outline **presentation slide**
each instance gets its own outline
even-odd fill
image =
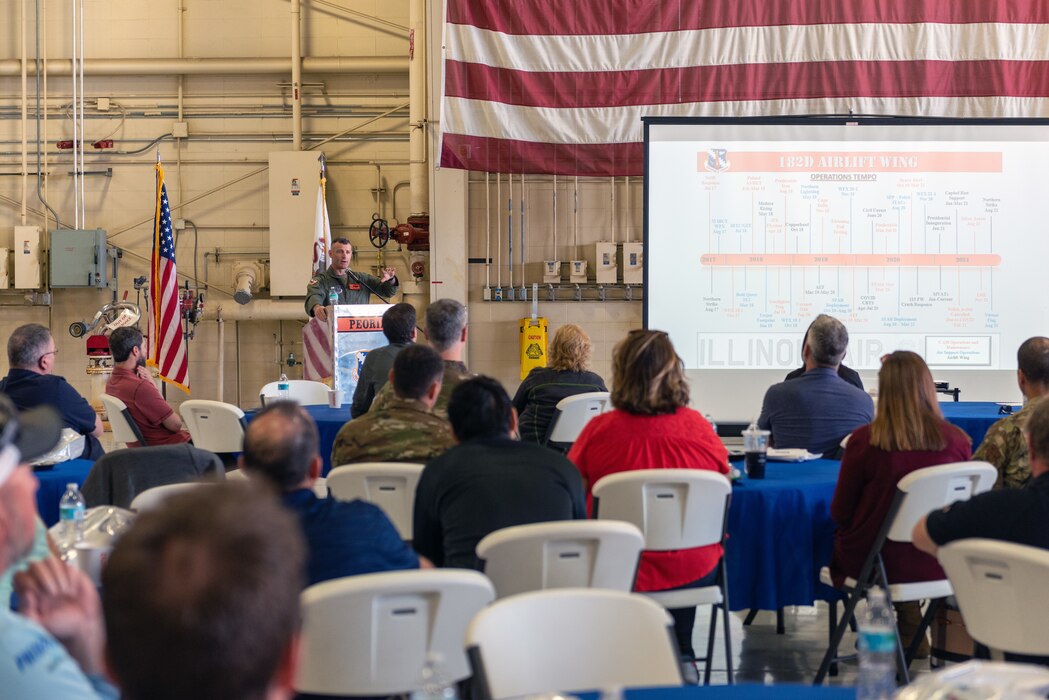
[[[1049,305],[1044,294],[1049,273],[1049,125],[1028,123],[846,123],[779,123],[650,120],[646,122],[646,327],[668,330],[688,369],[787,369],[800,366],[803,331],[815,316],[824,312],[842,320],[850,332],[849,366],[875,370],[882,355],[901,348],[916,351],[935,370],[1015,370],[1015,349],[1028,336],[1049,334]]]

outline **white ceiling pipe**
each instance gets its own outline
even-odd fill
[[[203,75],[290,74],[292,62],[290,56],[269,58],[259,57],[237,58],[147,58],[125,59],[84,59],[84,75],[138,76],[147,75]],[[358,73],[406,74],[408,70],[408,58],[401,56],[355,57],[303,57],[302,62],[303,73]],[[71,61],[67,59],[49,59],[46,66],[46,74],[53,76],[70,76],[72,71]],[[21,61],[17,59],[0,59],[0,76],[19,76],[21,72]],[[35,74],[35,66],[31,64],[27,68],[30,74]]]
[[[293,146],[294,150],[302,150],[302,96],[301,92],[302,76],[301,35],[301,27],[300,12],[301,0],[291,0],[291,55],[292,105],[293,109],[292,120]]]
[[[283,300],[257,299],[246,305],[240,305],[230,299],[223,299],[216,303],[212,302],[205,304],[203,320],[216,320],[220,318],[226,321],[255,321],[278,320],[295,320],[308,321],[303,302],[295,300]]]

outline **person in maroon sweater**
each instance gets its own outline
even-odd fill
[[[729,473],[727,451],[710,424],[700,413],[687,407],[690,396],[682,362],[666,333],[661,331],[634,330],[613,350],[613,388],[610,398],[615,410],[592,419],[582,431],[568,455],[582,475],[586,491],[588,511],[592,509],[592,487],[602,477],[624,471],[643,469],[692,468]],[[662,552],[643,552],[635,585],[637,591],[652,591],[712,585],[723,549],[719,544],[691,549]],[[670,610],[681,655],[689,661],[695,658],[691,642],[696,612],[694,608]]]
[[[902,477],[921,468],[969,460],[971,456],[971,441],[963,431],[947,422],[942,416],[930,371],[920,356],[910,351],[898,351],[884,357],[879,376],[879,392],[874,422],[854,431],[846,444],[830,515],[837,526],[830,569],[835,585],[842,585],[846,577],[857,577],[894,497],[897,484]],[[944,574],[934,557],[919,551],[910,543],[886,541],[881,552],[890,583],[901,583],[944,578]],[[906,646],[916,630],[920,615],[918,602],[897,604],[901,635]],[[924,642],[919,649],[919,658],[928,655],[928,646]]]

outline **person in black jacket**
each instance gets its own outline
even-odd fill
[[[520,385],[513,399],[513,407],[518,411],[520,439],[543,444],[550,423],[556,411],[556,405],[561,399],[582,393],[608,391],[600,376],[589,370],[592,353],[592,345],[589,337],[577,324],[567,324],[556,331],[549,352],[549,367],[534,368]]]

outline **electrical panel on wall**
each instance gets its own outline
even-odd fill
[[[269,153],[269,248],[271,264],[270,271],[270,291],[273,296],[303,296],[312,274],[313,242],[318,205],[318,192],[320,185],[319,152],[283,151]]]
[[[105,288],[109,285],[108,265],[110,258],[106,243],[106,232],[101,229],[80,230],[76,229],[58,229],[50,231],[49,255],[50,286],[56,288],[67,288],[86,287]]]
[[[41,241],[41,231],[39,227],[33,226],[16,226],[14,231],[13,246],[14,287],[18,289],[39,289],[42,285],[41,264],[42,260]]]

